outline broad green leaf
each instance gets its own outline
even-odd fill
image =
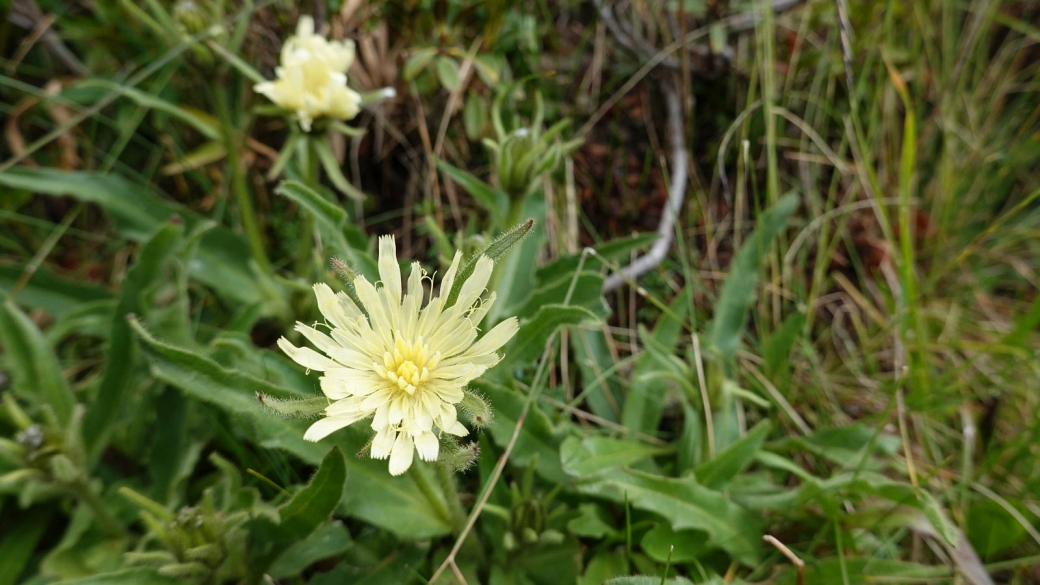
[[[0,559],[3,559],[4,568],[0,573],[0,585],[14,585],[27,565],[34,552],[36,547],[42,536],[55,509],[49,506],[35,506],[26,510],[15,512],[5,512],[5,530],[6,534],[0,541]]]
[[[640,545],[645,552],[656,561],[661,562],[684,563],[690,562],[702,557],[710,548],[707,544],[708,539],[705,532],[694,530],[673,530],[667,522],[660,522],[643,536]]]
[[[795,195],[786,195],[775,206],[763,212],[759,218],[754,232],[737,252],[731,266],[731,270],[720,291],[714,319],[710,326],[707,338],[708,345],[719,354],[726,365],[733,361],[740,346],[749,309],[754,301],[759,268],[766,257],[773,242],[787,224],[789,218],[799,203]]]
[[[616,532],[616,530],[612,524],[608,523],[609,519],[599,503],[584,503],[579,505],[579,515],[568,522],[567,528],[576,535],[600,539],[609,534]]]
[[[457,62],[454,58],[444,55],[440,55],[436,60],[435,64],[437,76],[443,87],[452,92],[458,91],[460,87],[461,83],[459,67]]]
[[[407,59],[402,69],[401,77],[406,81],[414,80],[429,64],[437,54],[437,50],[432,48],[417,49],[414,54]]]
[[[134,363],[133,345],[127,315],[141,313],[142,307],[141,296],[146,288],[157,282],[168,261],[179,248],[183,232],[183,224],[176,222],[165,222],[158,227],[141,249],[136,262],[127,272],[121,296],[112,318],[106,364],[98,394],[86,414],[84,421],[84,438],[87,450],[92,459],[97,456],[111,434],[116,417],[125,402],[124,398],[130,386],[133,370],[130,365]]]
[[[576,585],[602,585],[610,579],[620,574],[629,572],[629,565],[623,553],[614,551],[599,553],[592,557],[585,567],[584,572],[578,580]]]
[[[38,406],[49,405],[63,427],[70,422],[76,400],[64,377],[60,364],[43,335],[33,322],[8,298],[0,306],[0,338],[8,357],[7,362],[11,370],[14,392],[28,399]]]
[[[746,565],[754,565],[759,558],[761,531],[755,519],[744,509],[722,495],[699,484],[692,474],[679,478],[657,476],[630,469],[623,468],[610,470],[579,480],[575,486],[580,492],[622,503],[627,501],[635,508],[656,513],[670,521],[674,530],[695,529],[707,532],[710,545],[726,551],[737,561]]]
[[[466,171],[458,168],[440,159],[436,159],[435,162],[438,169],[450,178],[456,182],[486,210],[492,215],[495,225],[502,227],[505,220],[504,211],[508,206],[506,195],[500,191]]]
[[[176,214],[184,220],[186,231],[191,232],[204,218],[178,204],[160,198],[147,188],[132,183],[115,174],[63,171],[51,168],[32,169],[21,167],[0,173],[0,185],[58,196],[69,195],[78,200],[98,204],[113,217],[119,235],[135,241],[144,241],[161,224]],[[259,282],[263,276],[250,268],[251,256],[248,246],[242,237],[223,227],[215,227],[204,236],[197,253],[188,267],[192,276],[217,291],[227,300],[246,306],[263,304],[272,310],[283,302],[276,285],[272,282]]]
[[[643,340],[644,349],[648,347],[647,338],[651,339],[661,352],[643,350],[632,374],[633,385],[624,402],[622,422],[627,428],[652,435],[657,433],[664,405],[665,394],[670,383],[660,379],[642,379],[649,373],[660,371],[666,367],[661,356],[673,354],[680,337],[689,302],[690,288],[686,288],[682,293],[678,294],[669,306],[671,313],[662,313],[655,326],[652,334],[647,335],[645,329],[640,329],[640,336]]]
[[[569,479],[560,466],[559,451],[564,431],[554,429],[549,419],[538,407],[536,402],[528,411],[510,460],[518,466],[525,466],[535,459],[535,469],[543,477],[554,482],[564,482]],[[527,396],[503,386],[485,381],[472,382],[470,387],[485,395],[496,412],[489,428],[496,443],[503,447],[509,443]]]
[[[766,419],[757,425],[743,437],[720,452],[712,459],[698,466],[694,471],[695,475],[703,486],[713,489],[725,489],[731,479],[746,468],[755,458],[771,428],[770,422]]]
[[[20,305],[42,310],[57,318],[77,309],[82,304],[112,299],[112,294],[102,287],[78,281],[70,280],[56,275],[44,266],[40,266],[17,295],[17,301]],[[15,266],[0,266],[0,294],[9,295],[15,284],[22,276],[25,269]]]
[[[604,277],[600,274],[583,270],[575,279],[573,274],[545,284],[540,282],[538,288],[532,292],[523,305],[516,309],[511,311],[518,315],[533,315],[541,307],[551,304],[564,304],[570,291],[570,300],[565,304],[587,308],[600,319],[604,319],[609,316],[610,310],[602,294]]]
[[[484,97],[477,93],[468,91],[463,110],[463,116],[464,128],[467,138],[471,141],[478,141],[483,135],[488,117],[488,107]]]
[[[305,538],[293,543],[280,554],[267,572],[273,579],[282,579],[295,576],[299,574],[316,562],[339,555],[349,548],[352,544],[349,533],[340,521],[331,521],[320,526]]]
[[[318,525],[326,521],[338,504],[343,495],[343,489],[346,478],[346,464],[342,451],[337,447],[333,447],[324,458],[319,468],[306,487],[295,494],[291,500],[278,509],[281,522],[280,529],[295,541],[301,539],[312,532]]]
[[[879,583],[953,583],[954,574],[949,566],[931,566],[897,560],[872,557],[853,557],[847,556],[843,559],[831,558],[806,562],[805,585],[832,585],[843,583],[850,585],[867,585]],[[797,581],[797,572],[793,569],[788,569],[777,581],[778,585],[794,585]]]
[[[503,351],[504,357],[496,369],[498,375],[508,376],[513,368],[533,366],[542,354],[549,339],[560,326],[586,324],[598,322],[600,318],[584,307],[552,304],[541,306],[531,319],[521,324],[518,333]]]
[[[611,349],[612,340],[608,341],[606,333],[602,327],[594,330],[585,328],[576,328],[570,337],[570,344],[575,356],[575,362],[581,375],[581,392],[590,411],[597,416],[618,423],[625,399],[621,385],[620,377],[616,373],[625,361],[617,359]]]
[[[372,459],[365,454],[352,459],[349,465],[347,484],[343,507],[350,515],[385,529],[404,540],[421,540],[445,535],[451,532],[450,520],[440,516],[418,486],[410,473],[398,477],[390,476],[386,461]],[[371,437],[358,431],[352,433],[341,431],[335,439],[349,453],[357,453]],[[424,474],[427,484],[435,484],[432,470],[415,462],[416,472]],[[439,494],[434,495],[443,503],[443,497]],[[366,424],[364,433],[369,432]]]
[[[1022,524],[1012,516],[1000,505],[988,498],[972,502],[968,512],[965,532],[972,546],[984,560],[992,559],[1005,552],[1026,539],[1027,533]]]
[[[228,412],[247,417],[251,421],[259,443],[262,447],[283,449],[312,464],[319,464],[327,450],[319,444],[303,440],[304,421],[285,419],[266,413],[257,399],[258,393],[283,399],[297,395],[283,388],[238,371],[225,369],[215,362],[193,351],[164,343],[151,336],[134,318],[130,322],[151,365],[152,372],[157,378],[178,388],[192,398],[221,408]]]
[[[568,437],[561,446],[560,451],[561,464],[565,472],[572,476],[583,477],[618,467],[627,466],[654,456],[670,452],[670,450],[662,447],[604,437],[589,437],[582,439],[575,437]]]

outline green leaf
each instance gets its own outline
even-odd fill
[[[579,480],[576,485],[578,491],[622,503],[627,501],[635,508],[656,513],[668,520],[674,530],[691,529],[702,530],[708,534],[710,545],[726,551],[738,562],[750,566],[757,562],[760,551],[760,529],[753,517],[742,507],[728,500],[720,493],[700,485],[692,474],[679,478],[669,478],[624,468],[616,468]]]
[[[178,249],[183,232],[183,224],[176,222],[162,223],[141,249],[136,262],[127,272],[121,296],[112,318],[106,364],[98,394],[86,414],[84,421],[84,437],[86,448],[92,459],[98,455],[113,430],[112,426],[121,408],[125,403],[125,396],[130,386],[133,368],[129,367],[134,361],[131,331],[126,319],[127,315],[142,312],[141,296],[146,288],[157,282],[168,261]]]
[[[418,49],[412,56],[410,56],[407,60],[402,68],[401,77],[406,81],[414,80],[429,64],[437,54],[436,49],[430,48]]]
[[[946,583],[953,582],[954,573],[948,566],[931,566],[896,560],[871,557],[854,557],[846,556],[842,559],[834,558],[807,562],[805,573],[805,585],[832,585],[845,582],[849,585],[868,585],[878,583],[918,583],[925,582]],[[784,585],[793,585],[798,581],[795,569],[789,569],[776,583]]]
[[[340,232],[350,217],[340,206],[334,204],[303,183],[289,180],[281,182],[274,192],[302,206],[313,215],[316,219],[324,224],[331,230]]]
[[[615,533],[616,529],[612,525],[608,523],[609,519],[607,515],[602,509],[600,504],[594,503],[584,503],[579,505],[579,516],[570,520],[567,525],[567,528],[576,535],[600,539],[609,534]]]
[[[97,78],[93,78],[82,81],[79,85],[80,88],[99,87],[119,93],[143,107],[164,112],[192,126],[204,136],[212,140],[217,140],[221,138],[219,128],[214,124],[210,123],[194,113],[175,104],[143,91],[130,87],[121,85],[115,82]]]
[[[7,361],[12,370],[13,391],[40,406],[49,405],[63,427],[70,422],[76,400],[64,377],[60,364],[43,335],[33,322],[8,298],[0,306],[0,338],[9,357]]]
[[[463,117],[464,127],[467,138],[471,141],[477,141],[483,136],[484,130],[487,123],[488,111],[488,107],[483,96],[477,93],[468,92],[463,110]]]
[[[533,315],[541,307],[551,304],[565,304],[569,290],[571,295],[567,305],[585,307],[600,319],[605,319],[610,315],[610,310],[602,294],[604,277],[599,273],[587,271],[582,271],[575,279],[573,274],[546,284],[539,283],[540,287],[533,291],[523,305],[516,309],[511,311],[518,315]]]
[[[36,547],[42,536],[55,509],[49,506],[36,506],[27,510],[15,512],[5,512],[5,529],[6,535],[0,542],[0,557],[4,563],[4,570],[0,572],[0,585],[14,585],[27,565],[34,552]]]
[[[504,210],[508,207],[506,195],[500,191],[466,171],[458,168],[437,157],[435,162],[438,169],[450,178],[456,182],[486,210],[491,214],[495,225],[502,227],[505,220],[505,214]]]
[[[643,340],[644,351],[640,356],[631,377],[633,381],[638,381],[638,391],[630,391],[624,401],[622,424],[633,430],[655,435],[659,427],[669,382],[659,379],[643,379],[647,374],[664,370],[668,367],[663,362],[662,355],[672,355],[680,338],[692,288],[685,288],[673,301],[669,306],[671,313],[662,313],[655,326],[652,334],[647,335],[644,329],[640,329],[640,336]],[[650,344],[645,340],[648,336],[660,351],[649,351]]]
[[[137,568],[105,573],[80,579],[62,580],[62,585],[177,585],[182,582],[177,579],[160,575],[154,569],[146,568]]]
[[[261,394],[283,398],[299,396],[283,388],[235,370],[225,369],[215,362],[193,351],[160,342],[146,332],[136,319],[131,319],[130,325],[137,335],[155,377],[178,388],[192,398],[221,408],[230,413],[246,416],[252,423],[258,444],[264,447],[283,449],[312,464],[319,464],[327,450],[319,444],[303,440],[303,422],[272,416],[265,412],[256,397]]]
[[[342,451],[337,447],[333,447],[324,458],[318,470],[306,487],[294,495],[291,500],[279,508],[282,530],[290,539],[299,540],[309,534],[321,523],[327,521],[343,495],[343,489],[346,478],[346,464]]]
[[[442,86],[452,92],[455,92],[459,90],[461,83],[460,73],[458,63],[454,58],[444,55],[437,57],[435,65],[437,75]]]
[[[758,219],[756,230],[747,240],[736,254],[729,275],[726,279],[719,294],[715,315],[708,332],[707,340],[710,347],[719,354],[725,364],[733,362],[740,346],[748,311],[754,301],[759,268],[766,257],[772,243],[784,228],[798,204],[798,199],[793,195],[786,195],[775,206],[763,212]]]
[[[620,377],[615,373],[624,362],[617,359],[612,351],[613,339],[608,340],[603,328],[591,329],[577,328],[570,337],[571,345],[581,377],[581,394],[593,414],[612,422],[619,422],[621,405],[625,404],[625,398],[622,389]]]
[[[312,142],[314,149],[317,153],[322,166],[330,180],[337,189],[352,199],[363,202],[366,196],[361,191],[354,187],[344,175],[339,163],[336,159],[328,140],[318,138]]]
[[[668,453],[669,449],[637,442],[620,440],[603,437],[589,437],[582,439],[575,437],[568,437],[561,446],[560,451],[561,464],[565,472],[573,476],[580,477],[588,476],[607,470],[632,464],[657,455]]]
[[[305,538],[293,543],[281,553],[266,573],[275,579],[283,579],[298,575],[310,566],[318,561],[339,555],[348,549],[352,544],[349,533],[340,521],[331,521],[320,526]]]
[[[724,489],[733,478],[747,467],[755,458],[771,428],[770,422],[766,419],[757,425],[743,437],[715,455],[715,458],[700,465],[694,471],[695,475],[703,486],[713,489]]]
[[[693,585],[693,582],[683,577],[678,577],[667,579],[662,579],[661,577],[645,576],[628,576],[624,577],[617,577],[604,582],[604,585]]]
[[[601,320],[593,313],[584,307],[552,304],[540,307],[533,317],[521,325],[517,334],[503,351],[504,357],[496,370],[501,375],[508,376],[513,368],[533,365],[542,354],[549,339],[560,326],[596,323]]]
[[[693,530],[673,530],[667,522],[658,522],[655,527],[646,533],[640,542],[640,546],[650,557],[659,562],[684,563],[694,561],[703,556],[710,549],[707,545],[707,536],[704,532]]]
[[[598,255],[587,255],[582,263],[582,253],[578,253],[564,256],[538,269],[536,277],[538,282],[550,282],[569,276],[579,269],[588,270],[600,270],[604,267],[603,258],[609,261],[622,263],[627,261],[632,251],[650,245],[658,238],[658,234],[644,234],[609,241],[592,247]]]
[[[537,403],[531,405],[515,445],[510,461],[519,466],[526,466],[533,460],[537,472],[548,480],[559,483],[567,481],[568,477],[561,467],[559,455],[560,445],[567,430],[554,429],[550,419],[541,411]],[[526,398],[518,392],[501,385],[482,380],[471,383],[470,387],[477,390],[486,396],[492,405],[495,415],[488,428],[497,445],[506,446],[510,441]]]
[[[44,266],[40,266],[33,274],[18,295],[17,300],[21,305],[42,310],[58,319],[86,303],[111,300],[112,296],[110,292],[102,287],[64,278],[56,275]],[[25,268],[16,266],[0,266],[0,293],[8,296],[23,274]]]
[[[163,223],[176,214],[184,220],[186,231],[192,232],[198,223],[207,220],[183,206],[160,198],[147,188],[132,183],[115,174],[64,171],[51,168],[34,169],[19,167],[0,173],[0,185],[58,196],[69,195],[78,200],[98,204],[114,218],[117,230],[122,236],[135,241],[144,241]],[[283,303],[277,283],[260,281],[265,277],[250,268],[251,253],[244,239],[227,228],[216,227],[204,235],[197,252],[188,267],[192,276],[220,293],[224,299],[245,306],[263,304],[273,311]]]

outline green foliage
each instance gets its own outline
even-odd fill
[[[0,164],[0,584],[490,583],[494,585],[801,583],[790,554],[804,561],[804,583],[1029,582],[1038,555],[1040,308],[1037,292],[1040,158],[1033,9],[1027,2],[801,3],[776,13],[763,2],[664,1],[656,15],[576,4],[445,1],[330,3],[315,16],[321,35],[356,41],[357,60],[345,75],[363,98],[361,115],[350,121],[317,120],[311,132],[252,90],[277,67],[280,45],[306,9],[289,2],[39,1],[7,18],[5,73],[0,78],[6,124]],[[438,437],[439,456],[394,477],[372,453],[371,420],[359,420],[315,443],[304,431],[335,402],[320,376],[286,357],[275,340],[305,345],[294,321],[330,334],[328,306],[318,307],[310,284],[325,281],[359,305],[352,278],[383,279],[374,251],[381,234],[396,235],[401,265],[422,265],[422,302],[436,294],[452,308],[482,254],[496,262],[484,296],[498,299],[475,326],[481,334],[514,315],[520,329],[454,406],[468,434]],[[675,167],[675,140],[684,143],[690,178],[666,256],[628,287],[604,292],[606,277],[652,247]],[[660,97],[680,82],[684,118],[676,129]],[[457,249],[463,258],[452,289],[435,290]],[[790,550],[766,545],[766,533]]]

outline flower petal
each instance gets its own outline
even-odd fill
[[[414,446],[412,438],[406,432],[399,432],[390,455],[389,466],[389,470],[390,474],[396,476],[402,474],[410,468],[414,454]]]
[[[423,432],[415,441],[415,447],[418,452],[420,459],[424,461],[433,461],[437,460],[439,452],[439,442],[436,436],[431,432]]]
[[[309,370],[324,371],[337,367],[335,362],[307,347],[297,347],[288,341],[285,337],[281,337],[277,342],[278,347],[289,357],[302,366]]]
[[[401,302],[402,291],[401,280],[401,274],[397,264],[396,247],[394,236],[388,235],[386,236],[381,236],[378,241],[379,248],[378,263],[378,268],[381,280],[384,288],[389,291],[393,300],[393,305],[399,306]]]
[[[317,442],[330,434],[355,422],[363,417],[352,414],[347,414],[343,415],[333,416],[323,418],[312,424],[304,434],[304,440]]]

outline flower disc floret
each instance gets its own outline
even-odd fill
[[[423,461],[437,460],[441,433],[464,437],[469,431],[458,421],[456,406],[464,397],[463,387],[499,361],[498,350],[515,335],[519,325],[515,317],[504,320],[480,337],[477,326],[495,302],[496,294],[480,299],[494,267],[491,258],[480,257],[471,276],[460,286],[457,301],[448,307],[446,301],[460,268],[461,254],[457,252],[441,284],[440,293],[423,306],[423,281],[429,278],[417,262],[412,264],[406,291],[402,287],[394,237],[386,235],[379,240],[378,267],[381,281],[378,287],[359,275],[353,282],[360,305],[343,293],[335,293],[323,282],[313,285],[320,310],[330,333],[297,322],[296,329],[322,353],[306,347],[296,347],[283,337],[278,342],[279,347],[296,362],[311,370],[324,372],[319,381],[323,393],[331,400],[324,417],[307,429],[304,439],[317,441],[337,430],[369,417],[375,435],[371,444],[371,457],[389,460],[389,471],[396,476],[410,468],[415,451]]]
[[[299,21],[296,34],[286,41],[281,52],[280,65],[276,70],[276,79],[257,84],[254,89],[282,108],[293,111],[302,128],[310,132],[313,120],[324,117],[345,120],[354,118],[360,110],[361,95],[347,87],[346,73],[355,59],[355,47],[352,41],[330,41],[314,33],[314,22],[310,16],[302,16]]]

